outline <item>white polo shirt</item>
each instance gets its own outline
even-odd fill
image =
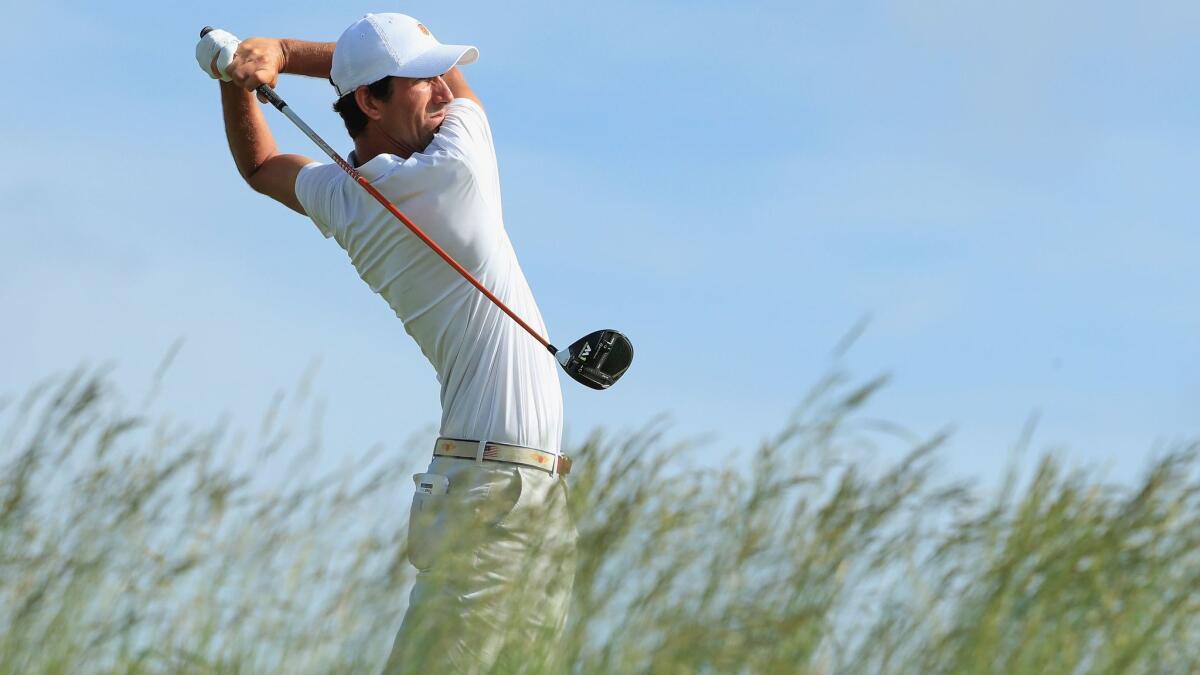
[[[433,366],[441,387],[441,435],[453,438],[496,441],[560,452],[562,425],[562,399],[555,358],[381,206],[336,165],[313,163],[300,170],[295,191],[304,209],[325,236],[334,238],[345,250],[361,278],[388,303]],[[545,337],[545,325],[503,225],[498,171],[491,131],[483,110],[471,100],[460,98],[450,103],[441,127],[425,151],[405,159],[385,153],[357,168],[366,179],[495,295]]]

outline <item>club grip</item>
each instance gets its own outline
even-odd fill
[[[205,26],[200,32],[200,37],[202,38],[215,29],[210,26]]]

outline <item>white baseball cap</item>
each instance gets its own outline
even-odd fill
[[[352,92],[360,86],[368,85],[389,76],[424,78],[444,74],[456,65],[473,63],[478,57],[478,50],[473,46],[441,44],[425,26],[412,17],[397,13],[368,14],[347,28],[338,39],[332,59],[331,78],[339,97]]]

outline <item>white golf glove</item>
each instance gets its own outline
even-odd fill
[[[214,57],[216,57],[216,66],[220,74],[220,79],[227,82],[231,80],[226,71],[232,62],[241,40],[225,30],[215,29],[200,39],[196,47],[196,58],[201,70],[214,79],[218,79],[211,69]]]

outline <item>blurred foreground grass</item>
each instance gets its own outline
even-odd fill
[[[916,443],[867,418],[863,409],[880,382],[854,383],[835,376],[819,384],[787,427],[724,471],[691,470],[686,448],[666,442],[657,425],[625,439],[597,436],[571,453],[578,459],[570,493],[581,537],[571,622],[557,649],[559,673],[1199,673],[1200,506],[1195,447],[1178,447],[1153,462],[1140,479],[1110,485],[1044,457],[1030,479],[1012,473],[999,491],[939,480],[933,471],[939,438]],[[199,432],[131,413],[100,376],[81,372],[38,388],[0,409],[0,673],[155,672],[375,672],[381,667],[404,608],[412,573],[404,550],[413,458],[362,456],[327,475],[310,471],[321,449],[293,436],[292,425],[273,407],[253,439],[232,434],[221,423]],[[898,442],[908,446],[900,455],[872,450]]]

